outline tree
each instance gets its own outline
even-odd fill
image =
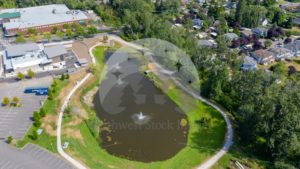
[[[10,144],[12,143],[13,139],[13,137],[12,136],[8,136],[7,139],[7,143]]]
[[[30,34],[29,37],[30,40],[34,42],[37,42],[38,40],[38,39],[37,35],[33,34]]]
[[[52,37],[51,33],[47,32],[44,33],[44,38],[48,40],[49,41],[50,41]]]
[[[66,32],[66,36],[69,38],[73,38],[74,34],[72,30],[73,29],[67,29]]]
[[[37,35],[37,30],[34,28],[30,28],[27,30],[27,34],[32,34]]]
[[[246,8],[247,3],[246,0],[239,0],[238,2],[235,16],[236,22],[241,23],[242,23],[243,15],[244,12]]]
[[[18,106],[20,99],[18,97],[14,96],[13,99],[13,104],[16,106]]]
[[[31,69],[28,69],[27,74],[29,78],[34,78],[36,74],[35,75],[35,71],[34,73]]]
[[[70,75],[68,74],[66,74],[65,77],[65,79],[69,79]]]
[[[66,115],[70,115],[72,111],[72,108],[69,104],[64,110],[64,114]]]
[[[89,70],[88,68],[89,72],[90,72],[95,75],[98,71],[99,73],[100,68],[99,70],[99,65],[93,63],[89,65]]]
[[[38,134],[36,129],[34,129],[31,135],[31,139],[33,140],[37,140],[38,138]]]
[[[2,105],[7,106],[10,104],[10,99],[8,97],[4,97],[2,101]]]
[[[54,78],[52,85],[51,84],[52,88],[56,88],[57,86],[57,82]]]
[[[265,48],[269,48],[272,44],[272,41],[268,39],[264,41],[264,46]]]
[[[18,71],[17,78],[19,80],[21,80],[25,78],[25,75],[23,73],[19,72]]]
[[[86,29],[88,29],[87,33],[88,31],[88,34],[92,35],[90,34],[96,34],[98,31],[96,27],[94,26],[90,26]]]
[[[63,29],[69,29],[70,27],[70,25],[68,24],[63,24]]]
[[[293,18],[291,17],[289,17],[285,23],[284,27],[285,25],[285,28],[290,29],[292,28],[293,22]]]
[[[45,117],[46,115],[46,110],[45,112],[44,108],[41,108],[39,113],[41,117]]]
[[[54,26],[51,31],[52,34],[56,34],[58,31],[59,30],[58,27]]]
[[[60,78],[61,81],[65,80],[65,75],[63,73]]]
[[[287,76],[288,74],[288,67],[282,62],[278,62],[277,64],[271,67],[271,70],[275,73],[281,75]]]
[[[292,42],[292,39],[291,38],[287,38],[284,40],[284,44],[288,44]]]
[[[35,120],[37,121],[34,121],[33,125],[36,127],[40,127],[41,125],[41,121],[39,120]]]
[[[22,43],[26,42],[26,41],[23,35],[19,35],[16,39],[16,43]]]
[[[52,92],[51,90],[48,94],[48,100],[53,100],[53,96],[54,97]]]
[[[103,42],[106,43],[108,39],[108,37],[109,36],[105,35],[103,37]]]
[[[64,32],[60,31],[57,31],[56,34],[56,36],[62,39],[64,36]]]
[[[41,118],[40,114],[36,111],[34,111],[33,116],[33,121],[39,121]]]
[[[178,60],[175,65],[177,69],[178,73],[179,72],[182,66],[183,66],[181,62],[179,61],[181,60]]]

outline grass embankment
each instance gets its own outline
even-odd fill
[[[198,101],[192,98],[182,91],[176,88],[172,87],[172,82],[169,82],[169,90],[166,92],[173,101],[177,103],[180,108],[186,112],[190,127],[187,146],[170,159],[163,161],[147,163],[132,161],[110,155],[103,149],[99,145],[98,139],[93,133],[87,122],[88,118],[83,120],[78,125],[71,127],[80,133],[80,137],[64,137],[64,140],[70,142],[70,146],[66,151],[74,157],[80,160],[92,169],[119,168],[128,168],[132,169],[137,168],[156,168],[173,168],[188,169],[196,166],[207,159],[217,151],[220,149],[223,143],[226,130],[226,125],[224,120],[218,112],[209,106]],[[85,84],[85,89],[81,89],[81,95],[80,100],[89,91],[99,84],[100,76],[93,76],[94,81],[90,81]],[[104,59],[105,47],[96,47],[93,51],[99,65],[104,67]],[[210,119],[209,127],[201,127],[198,121],[204,118]],[[90,117],[94,118],[96,113],[86,106],[88,105],[82,104],[88,112]],[[72,120],[68,120],[64,122],[64,126],[70,126]],[[79,117],[70,117],[75,121]],[[100,72],[103,75],[105,72]]]
[[[52,152],[57,152],[56,145],[56,136],[46,132],[46,130],[43,125],[44,121],[43,119],[41,127],[35,127],[33,124],[31,127],[28,131],[26,135],[24,136],[23,140],[18,141],[16,146],[19,147],[24,147],[27,143],[31,143],[36,144]],[[55,82],[56,80],[56,86],[51,89],[55,91],[53,94],[53,98],[52,100],[48,99],[46,99],[42,107],[44,109],[46,113],[46,117],[50,115],[56,117],[58,110],[59,104],[60,102],[59,95],[63,87],[64,88],[69,82],[69,81],[65,79],[65,80],[54,79]],[[33,132],[37,130],[38,128],[42,128],[43,130],[42,134],[38,136],[37,140],[33,140],[32,137]],[[54,132],[56,129],[56,125],[57,124],[54,123],[50,124]]]

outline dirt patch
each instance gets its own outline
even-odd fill
[[[157,68],[156,68],[155,64],[151,63],[148,63],[148,69],[152,72],[157,72]]]
[[[74,118],[73,118],[70,122],[65,125],[67,126],[76,126],[80,124],[83,120],[84,119],[76,117]]]
[[[93,108],[94,106],[93,100],[95,95],[97,92],[99,88],[100,87],[95,87],[87,93],[86,92],[86,96],[85,94],[83,98],[84,99],[84,103],[88,105],[89,107]]]
[[[57,115],[49,114],[47,115],[43,118],[43,121],[46,123],[56,123],[56,122],[58,118],[58,116]]]
[[[73,138],[79,140],[81,143],[82,144],[84,145],[83,136],[82,136],[80,131],[76,129],[68,128],[64,128],[62,132],[63,134],[64,135],[70,138]]]
[[[43,123],[42,126],[42,128],[44,128],[46,133],[50,135],[51,136],[56,136],[56,128],[55,130],[51,124],[49,124]]]

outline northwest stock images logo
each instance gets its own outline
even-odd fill
[[[99,79],[102,79],[96,99],[96,104],[101,105],[96,108],[98,113],[104,120],[104,127],[110,130],[116,130],[120,131],[131,130],[180,130],[188,128],[188,121],[186,116],[183,112],[193,111],[194,106],[189,110],[182,110],[176,105],[181,104],[194,104],[187,101],[186,95],[182,94],[176,96],[171,94],[176,90],[175,86],[185,86],[191,90],[200,93],[199,75],[195,66],[188,55],[176,46],[166,41],[150,38],[148,39],[142,39],[131,42],[129,47],[122,47],[116,50],[110,49],[105,56],[106,62],[106,76]],[[180,97],[181,103],[174,103],[171,97]]]

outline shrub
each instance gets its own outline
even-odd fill
[[[46,110],[45,112],[44,108],[41,108],[39,113],[41,117],[45,117],[46,115]]]
[[[10,135],[7,139],[7,143],[9,144],[13,141],[13,137],[11,136]]]
[[[36,129],[35,128],[30,136],[31,139],[33,140],[37,140],[38,138],[38,134]]]
[[[5,107],[6,106],[10,104],[10,99],[8,97],[4,97],[2,103]]]

